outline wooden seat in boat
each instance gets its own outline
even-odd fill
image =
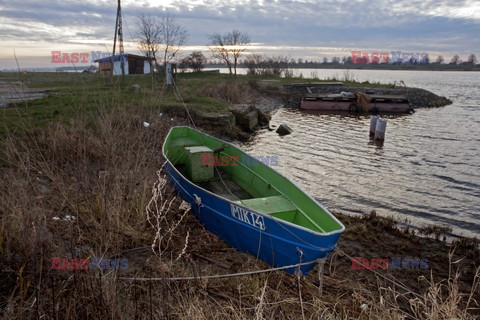
[[[271,196],[267,197],[246,199],[234,202],[244,206],[252,209],[258,212],[269,214],[276,214],[288,212],[293,212],[297,210],[293,203],[288,200],[287,198],[282,195],[278,195],[276,196]]]

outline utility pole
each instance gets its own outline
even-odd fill
[[[122,1],[118,0],[117,12],[115,29],[114,40],[113,48],[112,63],[112,73],[113,75],[114,67],[114,59],[116,48],[117,34],[119,38],[119,52],[121,65],[122,75],[123,76],[125,75],[124,64],[124,53],[123,36],[122,21],[121,6],[121,2]]]

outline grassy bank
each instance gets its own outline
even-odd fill
[[[105,108],[114,108],[125,105],[160,111],[164,109],[183,112],[183,102],[192,110],[199,112],[210,112],[217,113],[225,111],[231,104],[254,102],[262,96],[267,95],[277,97],[281,96],[281,89],[283,84],[295,82],[305,82],[305,79],[299,79],[271,78],[259,76],[244,76],[240,75],[233,79],[228,75],[208,72],[179,74],[176,83],[178,90],[167,90],[164,85],[150,75],[133,75],[122,78],[83,73],[0,73],[0,81],[11,84],[11,93],[21,93],[27,88],[44,91],[47,97],[30,101],[17,102],[1,110],[2,124],[0,128],[0,136],[8,131],[19,133],[31,128],[41,127],[48,123],[67,123],[72,119],[84,117],[95,117],[98,113],[98,106]],[[363,83],[348,81],[344,85],[353,86],[367,85],[375,87],[385,87],[379,84]],[[135,84],[140,85],[140,92],[134,92],[128,88]],[[320,82],[316,79],[311,81]]]

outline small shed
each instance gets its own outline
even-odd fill
[[[122,55],[116,55],[94,60],[94,62],[99,62],[99,74],[112,74],[112,68],[113,70],[113,75],[122,75],[122,69],[121,65],[123,59],[125,75],[134,74],[147,74],[151,73],[151,61],[154,59],[147,57],[138,55],[130,54],[124,54]]]

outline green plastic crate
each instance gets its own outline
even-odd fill
[[[214,166],[202,166],[202,155],[210,154],[210,159],[213,159],[213,150],[205,146],[196,146],[192,147],[185,147],[187,154],[186,172],[192,182],[201,182],[211,180],[214,176]]]

